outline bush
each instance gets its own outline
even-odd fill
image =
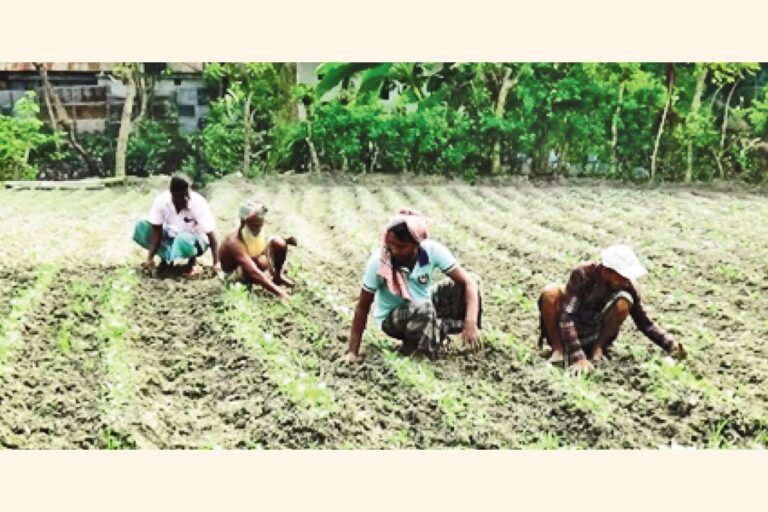
[[[442,105],[424,109],[406,110],[401,108],[390,111],[377,104],[344,104],[338,101],[317,106],[310,121],[282,126],[276,130],[272,162],[276,168],[303,170],[308,168],[310,158],[306,140],[311,128],[311,139],[317,151],[320,163],[327,168],[361,173],[374,171],[393,172],[404,171],[445,174],[463,173],[468,168],[476,169],[482,158],[472,120],[462,111],[452,110]]]
[[[178,123],[160,123],[151,119],[145,119],[134,128],[128,143],[126,160],[127,172],[138,176],[149,176],[159,174],[169,174],[180,169],[185,158],[191,148],[190,141],[182,135]]]
[[[44,131],[43,123],[38,117],[40,109],[34,92],[30,91],[15,103],[11,116],[0,115],[0,180],[17,179],[35,179],[37,172],[37,168],[29,163],[31,154],[37,149],[53,142],[55,136]]]
[[[151,119],[145,119],[133,127],[127,148],[126,165],[128,174],[143,177],[160,174],[169,174],[180,169],[186,156],[191,150],[190,140],[180,133],[178,123],[160,123]],[[67,145],[57,152],[53,142],[49,141],[38,149],[34,156],[41,169],[40,179],[69,179],[85,177],[87,173],[82,158],[71,146]],[[116,135],[108,132],[101,133],[83,133],[78,136],[79,142],[92,158],[97,168],[99,177],[113,176],[115,167]]]

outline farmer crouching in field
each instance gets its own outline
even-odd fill
[[[426,225],[421,215],[410,210],[402,209],[389,223],[385,231],[382,247],[374,251],[367,262],[362,279],[362,286],[351,329],[348,351],[342,360],[353,361],[358,360],[361,341],[370,309],[375,297],[375,321],[387,335],[404,341],[399,353],[407,355],[417,351],[432,358],[447,341],[448,335],[462,332],[464,340],[474,348],[480,345],[479,331],[481,320],[481,299],[479,278],[470,276],[458,263],[449,250],[441,244],[428,238]],[[451,278],[431,287],[432,273],[436,267]]]
[[[203,271],[196,263],[196,258],[202,255],[210,244],[214,267],[217,271],[220,269],[217,252],[218,246],[215,230],[215,221],[208,203],[200,194],[191,190],[191,182],[185,175],[177,174],[171,177],[170,190],[158,195],[151,206],[148,220],[139,221],[135,227],[133,240],[149,251],[145,265],[148,270],[155,270],[154,256],[159,255],[161,259],[160,271],[168,270],[177,260],[187,260],[180,268],[181,273],[188,278],[197,275]]]
[[[262,202],[252,200],[245,203],[240,207],[238,215],[241,223],[225,238],[220,250],[220,259],[223,271],[230,274],[229,277],[232,281],[252,284],[257,282],[285,302],[289,300],[288,295],[279,286],[292,287],[294,283],[284,276],[283,269],[287,254],[287,245],[298,245],[294,237],[283,238],[275,236],[267,238],[263,230],[264,223],[268,209]],[[271,273],[271,279],[265,272]]]
[[[545,338],[552,347],[553,351],[549,361],[555,363],[564,362],[564,352],[569,357],[573,374],[588,371],[592,366],[588,358],[595,362],[601,361],[615,339],[624,320],[630,315],[636,325],[648,338],[676,358],[686,357],[683,345],[649,319],[643,307],[635,281],[647,273],[630,246],[619,244],[603,249],[601,263],[582,263],[573,270],[565,290],[555,284],[550,284],[545,287],[539,299],[541,334],[539,341],[540,345]]]

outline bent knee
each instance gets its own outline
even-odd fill
[[[286,250],[287,248],[287,242],[281,237],[274,237],[270,239],[270,245],[273,251],[274,250]]]
[[[632,302],[626,298],[620,296],[616,301],[614,305],[614,310],[615,308],[616,313],[622,316],[627,316],[632,308]]]
[[[559,300],[562,294],[561,288],[558,284],[554,283],[548,283],[543,289],[541,293],[540,299],[543,305],[552,305],[556,304]]]
[[[258,268],[263,271],[267,269],[269,265],[268,259],[264,254],[257,256],[254,260]]]

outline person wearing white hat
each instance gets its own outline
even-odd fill
[[[283,270],[287,255],[287,245],[297,246],[295,237],[284,238],[276,236],[267,238],[263,230],[268,208],[263,202],[255,200],[248,200],[240,206],[238,214],[239,224],[226,238],[221,245],[219,257],[223,271],[228,274],[231,281],[242,282],[249,284],[258,283],[285,302],[289,300],[288,295],[280,286],[291,287],[295,284],[285,276]]]
[[[551,363],[571,363],[572,371],[576,374],[589,370],[592,366],[589,359],[599,363],[616,338],[620,328],[627,316],[631,316],[638,329],[656,344],[676,358],[683,358],[686,354],[683,345],[663,330],[647,316],[640,297],[636,280],[648,273],[630,246],[618,243],[602,250],[600,262],[581,263],[574,268],[565,289],[554,283],[548,284],[543,290],[539,299],[540,323],[541,332],[539,341],[540,347],[545,339],[552,347]]]

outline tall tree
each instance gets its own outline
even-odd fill
[[[726,98],[720,130],[720,138],[718,147],[712,150],[713,155],[717,164],[720,178],[725,180],[726,174],[725,167],[723,163],[723,159],[728,149],[726,142],[726,134],[729,118],[730,107],[732,98],[737,86],[742,79],[759,71],[760,67],[758,63],[714,63],[710,65],[714,82],[719,86],[718,91],[724,86],[731,85]]]
[[[98,171],[96,166],[88,151],[82,145],[78,139],[76,121],[71,118],[64,107],[58,94],[52,86],[47,73],[47,69],[44,63],[35,62],[33,64],[40,77],[49,114],[54,132],[58,130],[58,123],[65,127],[69,143],[82,158],[91,175],[95,175]]]
[[[126,174],[126,159],[128,143],[134,124],[134,120],[132,116],[136,92],[137,76],[140,77],[138,81],[142,81],[141,74],[141,68],[139,63],[125,63],[117,64],[112,70],[112,74],[122,81],[125,88],[125,97],[122,110],[120,126],[118,134],[115,158],[115,178],[125,179]],[[144,111],[139,111],[142,116]]]
[[[651,158],[651,163],[650,176],[651,180],[655,180],[657,165],[657,157],[661,138],[664,130],[666,119],[673,102],[674,97],[675,77],[675,63],[668,63],[666,66],[666,98],[662,115],[656,135],[655,139],[653,152]]]

